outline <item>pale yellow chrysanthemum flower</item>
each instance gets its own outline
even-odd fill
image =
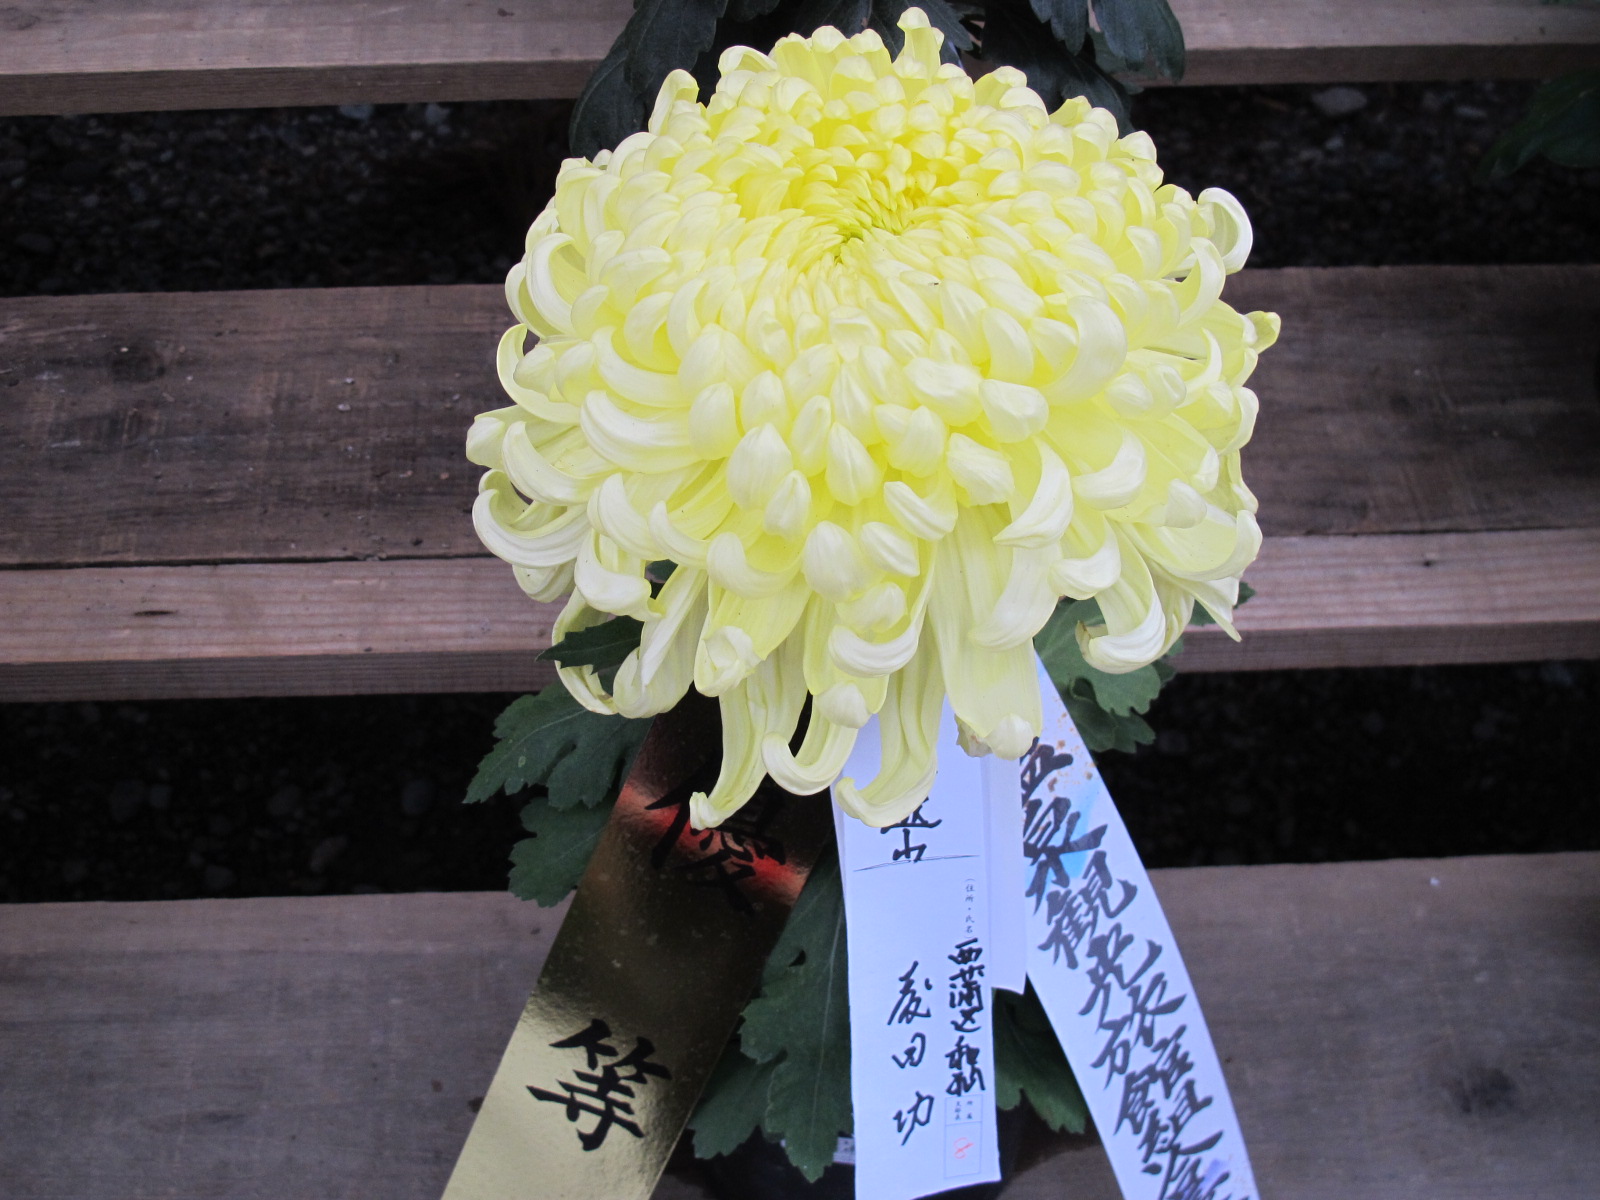
[[[642,640],[605,693],[592,667],[562,668],[561,680],[587,708],[639,717],[667,710],[692,686],[720,699],[725,745],[719,782],[692,803],[696,825],[715,825],[750,797],[765,774],[800,795],[834,784],[862,724],[880,715],[883,769],[873,781],[839,780],[836,794],[850,813],[879,826],[904,818],[930,790],[941,701],[948,695],[969,751],[1021,756],[1042,726],[1031,641],[1062,596],[1097,598],[1105,624],[1078,630],[1086,659],[1109,672],[1134,669],[1167,651],[1199,602],[1225,627],[1260,536],[1238,461],[1258,406],[1244,382],[1278,330],[1275,316],[1234,312],[1218,295],[1250,249],[1249,221],[1231,195],[1165,186],[1148,136],[1118,137],[1114,117],[1075,98],[1050,114],[1019,72],[1004,67],[976,81],[940,59],[941,37],[916,8],[903,15],[904,51],[893,61],[875,32],[785,37],[770,54],[732,47],[709,105],[683,70],[665,80],[647,129],[593,160],[569,160],[506,285],[517,323],[500,343],[500,377],[515,404],[477,419],[467,452],[486,472],[474,513],[478,533],[536,599],[572,595],[554,629],[556,638],[619,614],[644,622]],[[664,558],[678,567],[654,597],[645,568]],[[797,753],[789,745],[808,695],[811,718]]]

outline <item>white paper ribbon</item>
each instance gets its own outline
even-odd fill
[[[1045,727],[1038,745],[1019,763],[968,757],[958,748],[953,717],[947,707],[941,724],[939,772],[930,797],[912,819],[886,831],[836,814],[847,921],[857,1200],[905,1200],[999,1178],[993,1093],[992,986],[1022,991],[1024,972],[1035,988],[1068,1057],[1126,1200],[1257,1200],[1253,1177],[1221,1068],[1183,962],[1146,871],[1070,717],[1041,664]],[[863,729],[844,776],[870,779],[880,753],[876,720]]]
[[[990,988],[989,837],[982,762],[956,750],[954,717],[945,709],[939,742],[954,752],[942,754],[936,790],[916,813],[901,824],[880,830],[837,814],[848,943],[856,1195],[873,1200],[907,1200],[1000,1177],[993,1093],[994,1070]],[[880,749],[876,721],[865,727],[843,775],[861,781],[875,776]]]
[[[1191,982],[1144,866],[1075,726],[1041,664],[1039,671],[1045,718],[1043,736],[1021,766],[1030,976],[1082,1089],[1124,1196],[1129,1200],[1253,1200],[1258,1194],[1222,1070]]]

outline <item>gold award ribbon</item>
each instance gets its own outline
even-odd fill
[[[647,1200],[762,971],[766,958],[832,828],[827,796],[792,797],[768,782],[748,805],[715,830],[690,829],[688,800],[720,739],[708,735],[708,706],[691,699],[655,720],[624,785],[539,979],[514,1031],[443,1196],[446,1200]]]

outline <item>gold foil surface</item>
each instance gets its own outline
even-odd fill
[[[694,697],[656,720],[636,760],[486,1096],[443,1197],[447,1200],[643,1200],[650,1196],[832,826],[827,796],[792,797],[768,782],[748,805],[716,830],[694,831],[688,823],[688,796],[715,772],[718,743],[707,705]]]

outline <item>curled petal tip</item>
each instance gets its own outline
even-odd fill
[[[860,819],[891,824],[920,803],[933,779],[938,707],[948,697],[967,750],[1016,757],[1037,733],[1031,642],[1062,596],[1098,600],[1104,623],[1077,631],[1085,659],[1105,671],[1131,671],[1166,652],[1198,602],[1228,628],[1237,580],[1260,546],[1240,459],[1260,407],[1246,381],[1279,332],[1276,316],[1232,310],[1222,290],[1251,252],[1251,223],[1235,197],[1215,188],[1193,195],[1164,181],[1148,135],[1119,136],[1112,115],[1075,98],[1048,112],[1022,72],[1005,66],[974,82],[942,57],[944,37],[915,6],[898,18],[905,45],[892,57],[876,32],[785,37],[770,49],[728,48],[709,103],[685,71],[666,77],[644,130],[589,161],[568,161],[505,284],[515,322],[500,341],[495,365],[510,404],[480,417],[468,435],[468,458],[486,470],[472,516],[480,538],[540,600],[573,590],[563,629],[625,613],[645,627],[607,695],[592,668],[562,668],[561,679],[586,706],[638,716],[664,710],[691,686],[724,702],[724,777],[693,801],[696,826],[712,826],[748,799],[766,772],[790,790],[814,790],[837,776],[858,730],[875,714],[886,734],[880,774],[837,783],[839,802]],[[663,557],[679,568],[658,592],[647,565]],[[813,731],[793,750],[794,723],[809,700]]]

